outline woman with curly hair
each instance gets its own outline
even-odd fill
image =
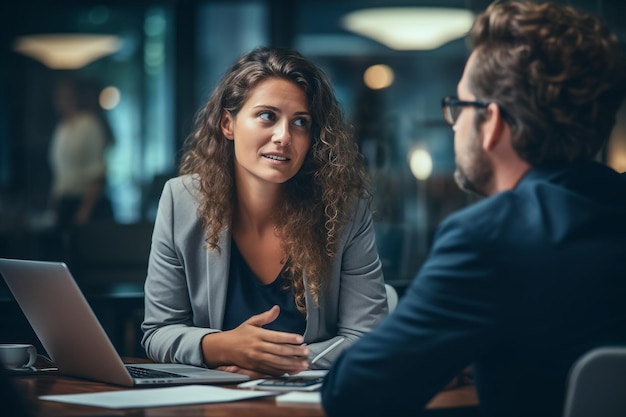
[[[196,119],[196,128],[187,140],[178,178],[171,179],[164,187],[156,219],[145,287],[145,312],[143,345],[149,357],[160,362],[184,363],[242,373],[255,377],[296,373],[309,368],[328,368],[335,358],[388,313],[383,276],[377,249],[362,158],[344,122],[342,112],[326,75],[299,53],[291,49],[262,47],[245,54],[229,69]]]

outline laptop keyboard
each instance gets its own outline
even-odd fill
[[[126,365],[126,367],[133,378],[150,379],[176,378],[185,378],[185,375],[177,374],[164,371],[143,368]]]

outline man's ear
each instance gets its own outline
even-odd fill
[[[502,138],[505,128],[505,123],[499,106],[495,103],[490,103],[487,108],[487,116],[482,126],[483,136],[483,141],[482,145],[484,150],[493,150],[498,144]]]
[[[227,139],[232,140],[234,139],[234,120],[230,112],[226,110],[224,110],[221,117],[220,124],[221,129],[223,134]]]

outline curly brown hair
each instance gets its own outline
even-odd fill
[[[357,198],[364,197],[371,199],[362,158],[350,129],[344,122],[343,113],[325,73],[293,49],[260,47],[244,55],[227,71],[206,104],[196,115],[194,131],[185,141],[185,149],[180,168],[180,175],[193,174],[198,178],[199,200],[198,214],[204,230],[207,249],[220,251],[218,239],[220,231],[232,226],[235,201],[234,160],[233,141],[226,139],[220,127],[221,114],[226,110],[236,117],[252,90],[262,81],[272,78],[289,80],[299,86],[306,94],[312,119],[311,130],[311,147],[299,172],[285,184],[285,197],[277,211],[276,230],[286,257],[282,276],[291,287],[299,310],[305,313],[304,276],[306,272],[306,284],[316,304],[321,290],[329,274],[325,273],[335,255],[339,233],[352,212]]]
[[[549,2],[542,4],[520,1],[503,3],[494,3],[478,16],[469,35],[469,40],[475,55],[474,65],[470,73],[470,88],[479,100],[498,104],[511,128],[514,148],[521,158],[533,165],[555,162],[570,162],[595,158],[608,138],[616,119],[616,113],[623,100],[626,87],[624,57],[617,38],[598,17],[579,11],[569,6]],[[484,112],[477,112],[478,121],[484,116]]]

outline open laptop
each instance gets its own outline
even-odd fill
[[[237,383],[249,380],[245,375],[181,364],[124,364],[74,279],[65,263],[0,258],[0,272],[43,346],[61,374],[124,386],[166,385],[208,383]],[[141,375],[150,373],[154,375]]]

